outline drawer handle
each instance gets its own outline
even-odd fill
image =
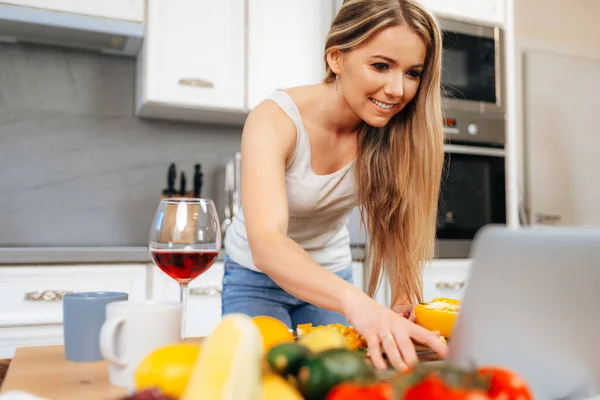
[[[27,292],[24,297],[26,301],[42,301],[46,302],[55,301],[60,301],[63,299],[64,295],[69,294],[74,292],[70,291],[65,291],[49,290],[44,291],[39,291]]]
[[[179,84],[185,86],[190,86],[204,88],[213,88],[214,84],[211,82],[203,79],[197,78],[183,78],[179,80]]]
[[[465,282],[463,281],[458,281],[456,282],[437,282],[436,284],[436,288],[440,289],[444,289],[457,290],[461,289],[465,286]]]
[[[214,286],[208,286],[210,287],[192,288],[188,291],[191,296],[220,296],[222,290],[220,287]]]

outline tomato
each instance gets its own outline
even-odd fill
[[[533,395],[530,389],[523,379],[509,370],[497,367],[480,367],[478,371],[480,375],[491,378],[490,387],[487,393],[491,399],[514,400],[533,400]]]
[[[414,386],[407,390],[402,400],[417,400],[421,399],[444,400],[490,400],[486,393],[479,389],[459,388],[453,388],[449,386],[438,375],[430,375],[415,386]]]
[[[350,382],[342,383],[334,387],[327,395],[326,400],[387,400],[393,400],[393,388],[389,382],[382,381],[367,385],[362,385]]]

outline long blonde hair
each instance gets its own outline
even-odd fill
[[[327,63],[327,53],[331,50],[350,51],[384,28],[408,24],[424,41],[427,51],[422,78],[415,98],[390,120],[385,127],[377,128],[362,122],[358,132],[358,148],[355,173],[362,222],[369,236],[366,263],[369,277],[368,294],[373,296],[379,285],[385,269],[392,289],[392,304],[422,302],[422,265],[433,257],[434,253],[438,199],[444,157],[441,102],[441,71],[442,39],[436,18],[414,0],[345,0],[332,24],[325,46],[326,83],[335,82],[336,76]]]

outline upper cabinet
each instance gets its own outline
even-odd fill
[[[242,123],[247,113],[245,109],[245,1],[239,0],[147,0],[147,24],[144,45],[138,59],[136,105],[137,116],[220,123]]]
[[[307,0],[297,1],[265,0],[168,0],[147,0],[146,34],[143,47],[138,58],[136,114],[141,117],[170,119],[242,125],[249,111],[275,90],[320,82],[324,76],[324,43],[334,12],[334,0]]]
[[[248,83],[248,108],[253,108],[274,90],[321,82],[324,77],[324,51],[325,39],[330,27],[334,12],[333,2],[328,0],[310,0],[292,1],[270,0],[250,0],[248,4]]]
[[[504,0],[420,0],[421,4],[430,9],[432,12],[440,17],[452,18],[485,23],[499,25],[504,23]]]
[[[41,9],[103,18],[136,22],[142,22],[144,19],[144,0],[111,0],[93,1],[71,0],[1,0],[0,4],[8,4]]]

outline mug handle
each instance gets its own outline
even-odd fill
[[[103,358],[108,361],[115,364],[120,367],[126,367],[128,363],[116,356],[115,345],[114,347],[116,332],[117,328],[125,323],[125,317],[117,317],[112,319],[107,319],[102,326],[100,333],[100,351]]]

